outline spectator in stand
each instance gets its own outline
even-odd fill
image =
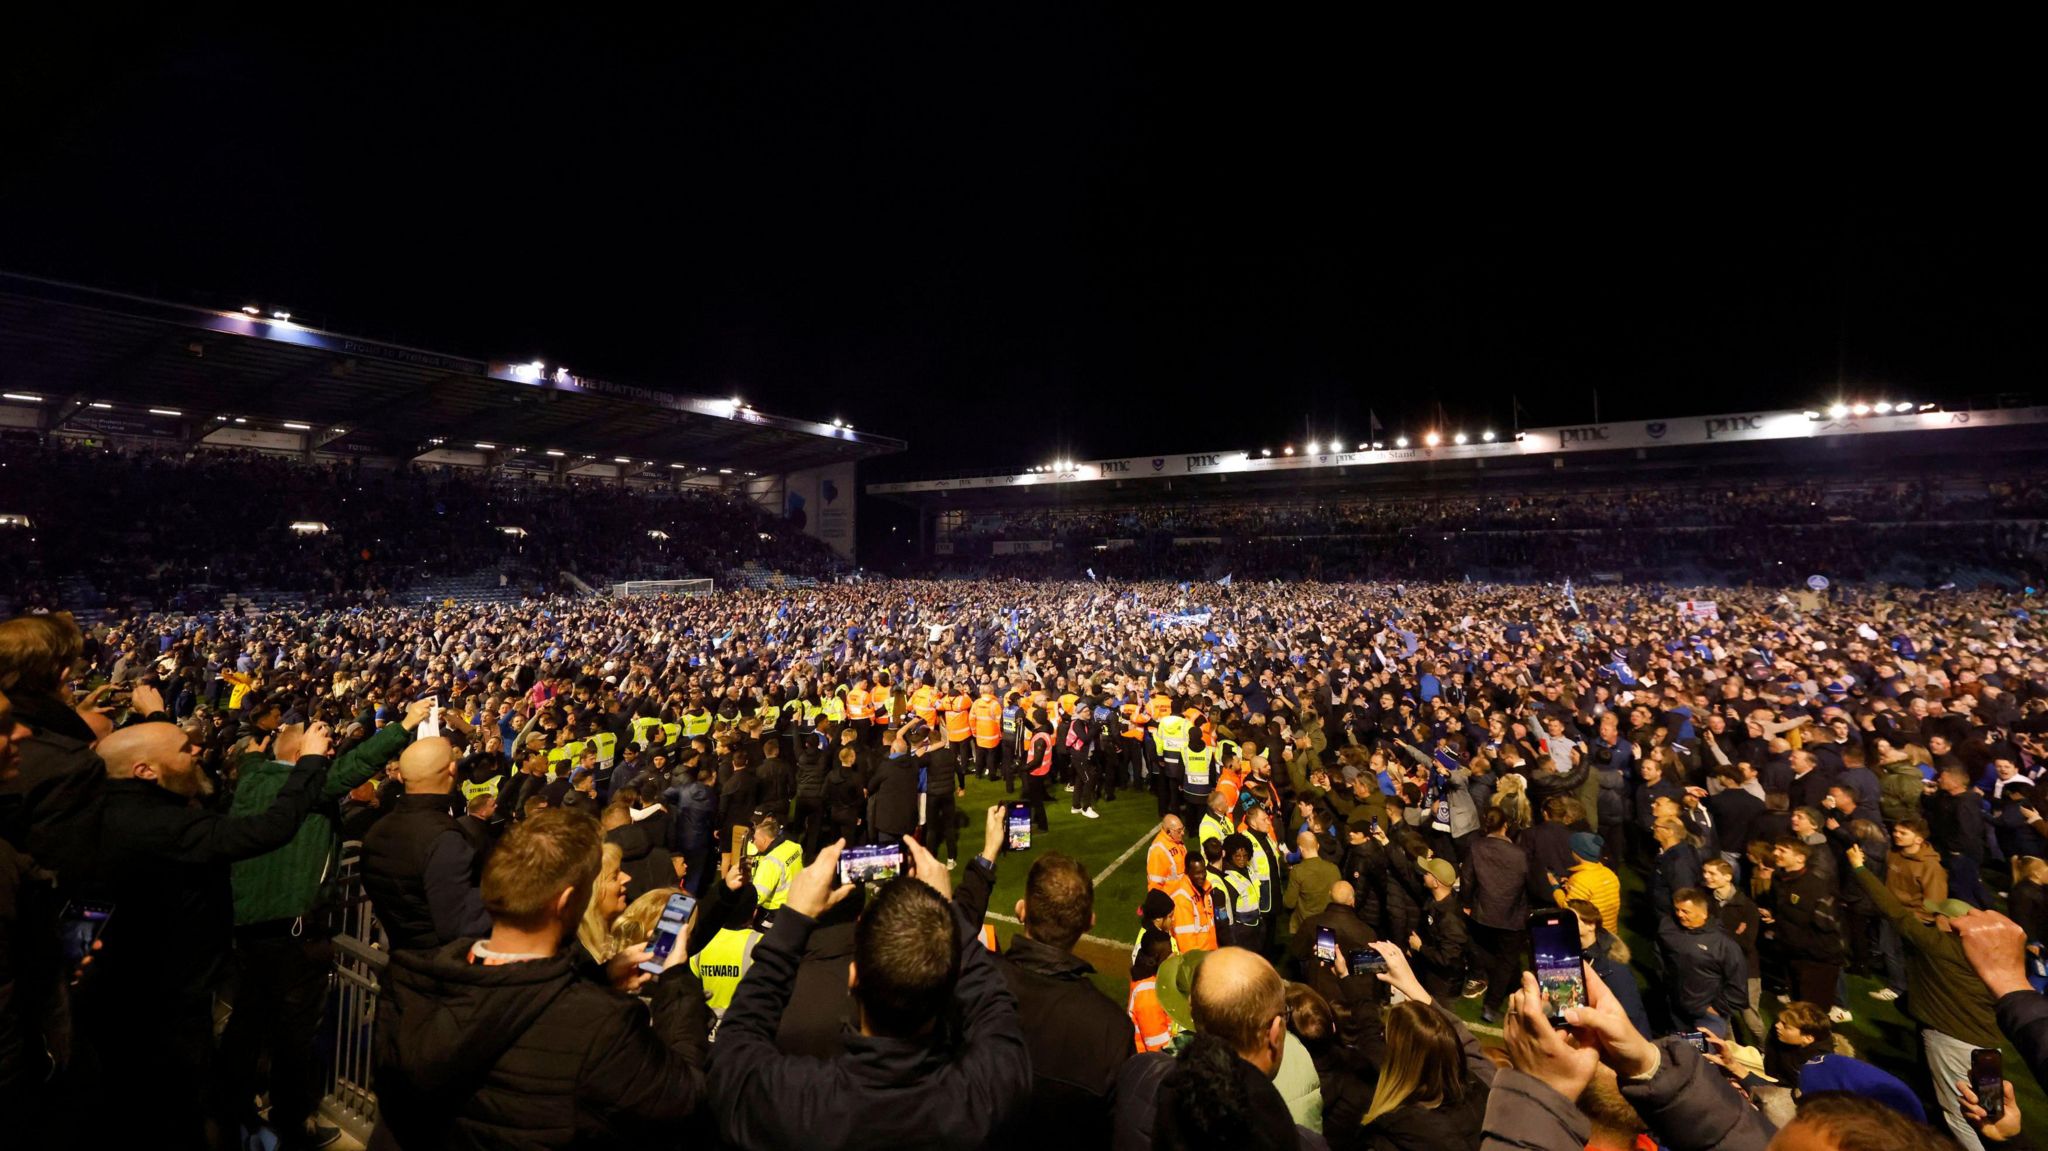
[[[107,775],[99,818],[98,860],[88,897],[118,909],[99,936],[104,950],[95,961],[91,985],[80,988],[75,1004],[79,1040],[97,1057],[101,1089],[119,1093],[124,1106],[101,1114],[100,1134],[122,1141],[152,1140],[182,1147],[203,1144],[209,1105],[216,1097],[212,990],[228,963],[233,912],[229,868],[236,862],[264,855],[291,841],[319,796],[328,768],[327,729],[317,725],[306,732],[295,764],[264,809],[238,818],[196,806],[215,786],[198,765],[192,740],[172,723],[150,722],[122,729],[99,739],[95,749]]]
[[[651,986],[651,1008],[578,972],[574,938],[600,878],[601,837],[596,822],[578,813],[549,809],[510,829],[485,866],[482,896],[491,917],[486,938],[456,940],[431,950],[396,952],[379,1012],[375,1061],[380,1107],[372,1148],[509,1144],[537,1147],[639,1147],[656,1132],[675,1130],[696,1114],[703,1099],[708,1011],[702,986],[686,964],[692,922],[663,962],[659,976],[636,975],[632,986]],[[629,953],[644,962],[651,954],[643,945]]]
[[[718,1047],[709,1072],[719,1131],[733,1147],[980,1147],[1026,1103],[1032,1089],[1030,1063],[1013,996],[970,922],[947,902],[952,892],[948,871],[912,840],[904,840],[912,873],[882,884],[860,913],[849,980],[860,1017],[859,1038],[849,1040],[843,1055],[828,1061],[782,1055],[775,1050],[776,1021],[788,1003],[798,958],[818,916],[854,892],[854,887],[835,884],[842,843],[830,845],[796,877],[773,927],[754,949],[753,966],[721,1023]],[[957,1007],[961,1031],[944,1046],[935,1030],[950,1014]]]
[[[455,759],[450,741],[442,736],[414,741],[398,758],[398,771],[405,790],[392,811],[378,820],[363,840],[361,868],[365,887],[395,950],[434,950],[456,940],[484,934],[490,926],[483,902],[471,880],[475,867],[473,851],[457,825],[449,798],[455,782]]]
[[[338,912],[322,882],[337,868],[341,845],[335,823],[336,805],[347,792],[381,772],[430,713],[431,699],[413,702],[402,719],[337,757],[329,768],[318,801],[289,842],[273,851],[232,865],[238,981],[232,1011],[220,1038],[219,1120],[252,1132],[264,1124],[255,1118],[259,1060],[269,1061],[269,1127],[277,1132],[282,1149],[324,1144],[335,1130],[317,1131],[313,1121],[318,1102],[316,1033],[325,1011],[333,969],[333,919]],[[278,729],[268,756],[253,751],[240,761],[230,815],[245,818],[261,814],[290,779],[309,733],[295,725]]]

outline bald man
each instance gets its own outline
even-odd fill
[[[456,780],[456,755],[447,738],[433,737],[412,742],[399,756],[398,768],[404,791],[391,812],[378,820],[363,838],[361,861],[365,889],[394,950],[434,949],[456,940],[489,934],[490,921],[472,877],[475,873],[473,848],[461,831],[449,803]]]
[[[78,1031],[98,1052],[109,1083],[120,1084],[124,1103],[95,1117],[111,1139],[140,1142],[146,1129],[152,1142],[179,1147],[199,1144],[213,1084],[212,990],[223,974],[231,942],[230,864],[274,850],[292,839],[318,795],[328,769],[324,739],[309,735],[301,757],[266,808],[244,815],[224,815],[193,802],[213,791],[212,779],[197,764],[197,750],[184,731],[170,723],[152,721],[117,730],[97,742],[107,777],[93,875],[66,875],[81,896],[114,905],[93,969],[91,993],[77,996]]]
[[[1179,815],[1169,814],[1162,819],[1160,829],[1147,851],[1147,876],[1148,888],[1171,892],[1185,875],[1185,826]]]
[[[1196,1043],[1219,1043],[1235,1057],[1228,1062],[1245,1120],[1265,1130],[1290,1133],[1296,1121],[1274,1080],[1280,1074],[1290,1045],[1287,1029],[1285,981],[1261,955],[1242,948],[1230,947],[1175,958],[1185,967],[1192,959],[1196,965],[1187,1000]],[[1174,1075],[1179,1059],[1165,1052],[1135,1055],[1122,1066],[1115,1093],[1113,1146],[1152,1146],[1155,1119],[1177,1127],[1179,1115],[1189,1108],[1174,1098],[1179,1090],[1200,1089],[1192,1079]],[[1311,1083],[1315,1073],[1304,1049],[1297,1054]],[[1188,1145],[1191,1141],[1162,1134],[1162,1145]]]

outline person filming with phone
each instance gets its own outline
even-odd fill
[[[854,893],[857,882],[840,867],[844,841],[829,845],[795,877],[774,925],[753,951],[753,964],[723,1018],[709,1073],[709,1093],[721,1135],[735,1148],[978,1148],[1031,1096],[1032,1070],[1016,1006],[992,955],[974,937],[979,926],[951,903],[951,877],[945,867],[907,836],[896,859],[864,854],[857,873],[869,889],[856,928],[847,982],[858,1013],[858,1034],[848,1036],[840,1053],[829,1059],[785,1055],[776,1048],[777,1025],[789,1002],[805,944],[819,916]]]

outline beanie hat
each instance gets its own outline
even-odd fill
[[[1604,841],[1601,836],[1588,832],[1580,832],[1572,835],[1569,840],[1569,847],[1575,856],[1590,861],[1597,861],[1601,858],[1604,847]]]

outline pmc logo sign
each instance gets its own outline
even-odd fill
[[[1607,425],[1596,425],[1594,426],[1568,427],[1561,429],[1560,442],[1564,444],[1602,442],[1609,440]]]
[[[1703,421],[1707,439],[1712,440],[1718,436],[1762,430],[1762,416],[1731,416],[1707,419]]]
[[[1122,473],[1128,473],[1130,469],[1129,461],[1117,460],[1103,462],[1100,466],[1100,470],[1105,474]]]
[[[1201,468],[1207,468],[1219,466],[1219,457],[1212,455],[1190,455],[1185,458],[1186,466],[1191,470]]]

